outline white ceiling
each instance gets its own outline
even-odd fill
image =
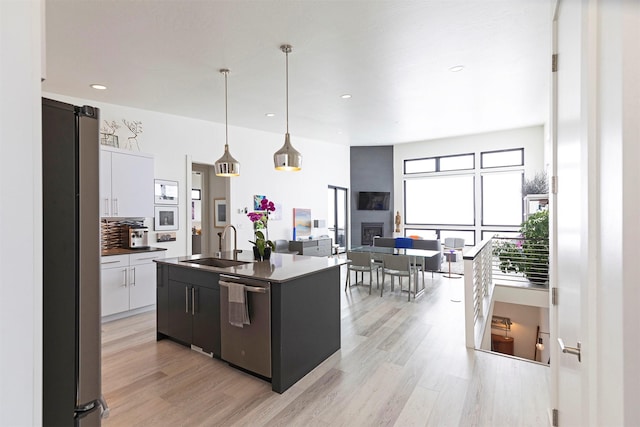
[[[207,1],[185,0],[144,1],[122,0],[46,0],[47,79],[43,84],[43,91],[224,123],[224,77],[217,70],[229,67],[229,124],[279,133],[285,133],[285,55],[278,47],[285,42],[294,46],[289,58],[289,119],[293,145],[297,136],[350,145],[392,144],[542,124],[547,120],[550,53],[550,0],[419,0],[257,0]],[[88,86],[93,83],[106,84],[109,90],[97,91]],[[464,64],[465,70],[454,74],[448,68]],[[351,99],[340,99],[346,93],[353,95]]]

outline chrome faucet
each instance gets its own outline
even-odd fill
[[[238,250],[237,247],[237,231],[235,227],[233,225],[229,224],[230,225],[225,226],[222,232],[221,238],[224,239],[227,231],[231,227],[234,231],[234,239],[233,258],[235,260],[237,260],[237,254],[242,252],[242,250]]]

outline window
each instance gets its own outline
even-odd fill
[[[405,236],[407,237],[418,236],[426,240],[435,240],[438,238],[437,234],[437,230],[431,229],[421,229],[405,228]]]
[[[464,154],[466,155],[447,156],[439,158],[439,171],[469,170],[474,168],[474,154]]]
[[[474,169],[474,164],[475,154],[463,154],[459,155],[443,156],[438,157],[404,160],[404,174],[424,173],[462,170],[470,170]]]
[[[523,171],[514,171],[512,172],[503,172],[483,174],[481,178],[482,182],[482,225],[517,226],[521,224],[523,216],[523,206],[521,192],[523,177]]]
[[[436,172],[436,158],[426,158],[428,159],[405,160],[404,164],[405,166],[405,174],[432,172]]]
[[[474,208],[474,175],[438,176],[405,180],[405,224],[438,224],[461,225],[474,225],[475,221]]]
[[[472,230],[440,230],[440,236],[442,244],[444,244],[446,238],[462,238],[465,242],[465,246],[475,246],[475,232]]]
[[[404,194],[405,236],[438,236],[443,243],[446,237],[457,237],[465,239],[466,245],[475,245],[481,237],[494,234],[496,230],[502,233],[517,233],[523,218],[523,199],[521,195],[521,189],[524,177],[524,147],[503,150],[479,151],[480,161],[478,165],[475,161],[476,153],[456,154],[404,160]],[[476,193],[479,197],[476,203]]]
[[[518,149],[483,152],[481,154],[481,168],[493,168],[497,167],[520,166],[524,166],[524,148]]]

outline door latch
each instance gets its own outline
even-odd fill
[[[561,351],[564,353],[576,355],[578,357],[578,361],[581,362],[581,342],[579,341],[578,340],[577,345],[578,346],[574,347],[565,346],[564,342],[563,342],[562,338],[557,338],[558,342],[560,346]]]

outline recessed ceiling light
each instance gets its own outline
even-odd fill
[[[341,95],[341,98],[344,99],[348,99],[352,97],[352,95],[350,94],[345,94]]]
[[[449,71],[452,72],[458,72],[462,71],[465,67],[462,65],[456,65],[458,66],[453,66],[449,68]]]
[[[275,113],[266,113],[265,116],[268,117],[274,117],[275,115]]]
[[[100,84],[91,84],[90,87],[97,90],[105,90],[108,88],[104,85]]]

